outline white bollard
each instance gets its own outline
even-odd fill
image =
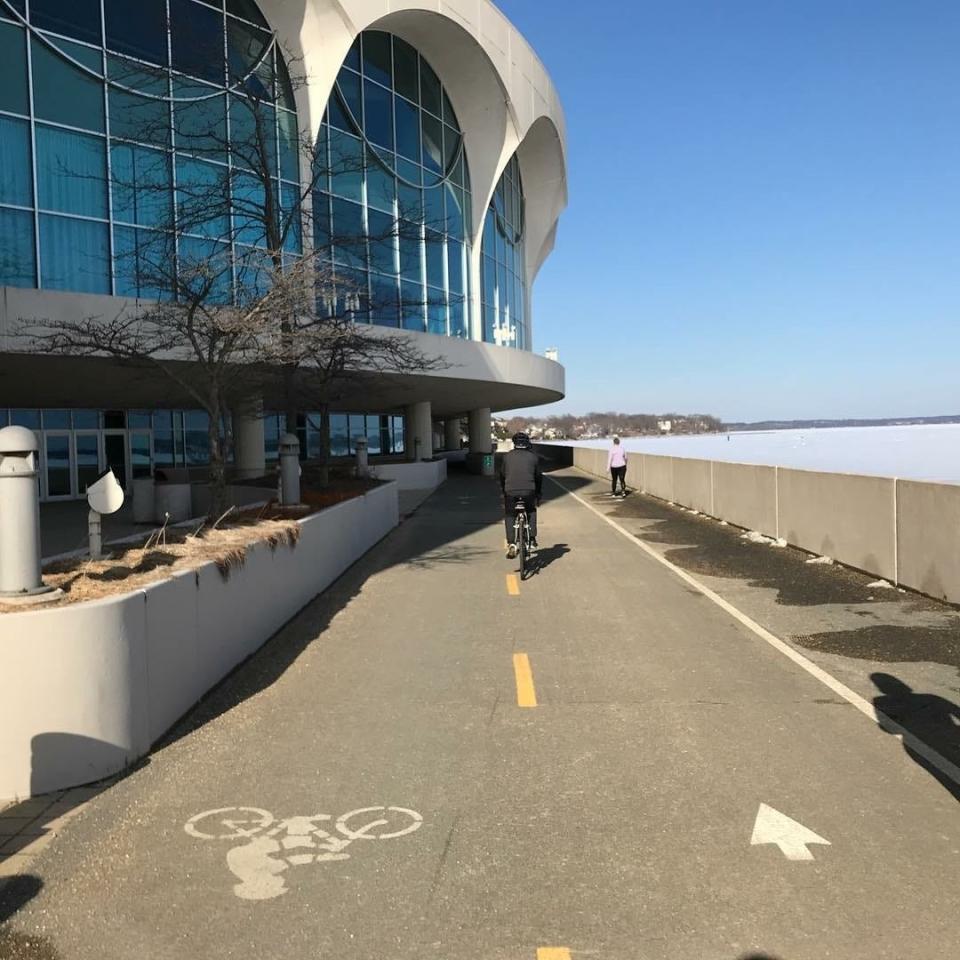
[[[356,474],[358,478],[365,478],[369,476],[368,442],[366,437],[358,437],[354,442],[356,450]]]
[[[300,501],[300,471],[299,456],[300,448],[299,441],[296,435],[287,433],[280,437],[279,445],[281,491],[281,506],[288,506],[298,505]]]
[[[26,597],[51,592],[53,589],[42,584],[39,514],[38,459],[38,443],[33,431],[15,426],[0,429],[0,515],[3,519],[0,523],[0,597],[9,598]]]

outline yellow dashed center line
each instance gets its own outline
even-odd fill
[[[519,596],[520,594],[519,580],[516,574],[506,574],[506,585],[508,594],[512,596]]]
[[[537,702],[530,663],[526,653],[517,653],[512,656],[516,681],[518,707],[537,707]],[[546,960],[551,960],[550,954],[545,954]],[[559,955],[552,960],[563,960]],[[547,950],[555,948],[539,948]],[[542,959],[538,955],[538,960]]]
[[[541,947],[537,949],[537,960],[571,960],[571,954],[568,948],[562,947]]]

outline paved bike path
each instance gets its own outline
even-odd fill
[[[44,889],[14,918],[18,928],[42,935],[62,959],[145,957],[505,960],[536,960],[538,947],[566,946],[573,960],[663,960],[683,957],[731,960],[758,951],[781,959],[951,957],[959,940],[960,813],[954,800],[872,723],[569,497],[555,491],[540,520],[546,567],[509,595],[494,486],[481,479],[455,478],[199,709],[192,725],[140,770],[92,802],[35,866]],[[188,835],[183,825],[197,814],[226,807],[256,807],[281,818],[332,816],[252,839],[287,847],[263,855],[279,872],[257,873],[245,892],[285,891],[261,900],[240,898],[227,852],[250,847],[250,839],[210,840]],[[813,860],[789,861],[777,846],[749,843],[760,804],[768,804],[831,842],[809,846]],[[511,659],[517,651],[528,654],[539,706],[519,708]],[[336,831],[340,814],[389,805],[417,812],[423,826],[392,839],[368,839],[414,824],[403,811],[360,811]],[[257,815],[222,814],[200,822],[235,821],[234,830],[255,830]]]

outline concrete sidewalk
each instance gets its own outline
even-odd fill
[[[481,478],[456,477],[211,696],[141,768],[94,799],[0,899],[11,919],[6,937],[45,958],[335,958],[339,960],[560,960],[646,960],[768,958],[781,960],[949,958],[960,941],[956,888],[960,873],[960,809],[949,791],[863,715],[556,485],[541,515],[541,569],[520,585],[505,558],[496,484]],[[586,478],[569,471],[558,479],[589,502],[597,492]],[[518,706],[522,684],[529,683],[537,706]]]

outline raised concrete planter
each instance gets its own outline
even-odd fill
[[[390,483],[300,521],[301,537],[294,547],[254,544],[243,563],[224,577],[212,563],[137,591],[102,601],[0,615],[0,697],[5,717],[0,727],[0,797],[13,799],[88,782],[117,772],[143,755],[204,694],[399,523],[397,483]]]
[[[379,479],[397,481],[400,491],[411,490],[434,490],[447,479],[447,459],[436,459],[438,460],[402,463],[371,464],[372,473]]]

